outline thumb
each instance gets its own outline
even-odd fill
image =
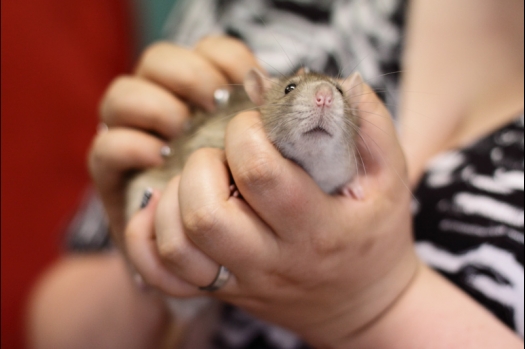
[[[365,166],[367,176],[381,176],[386,175],[391,178],[396,177],[398,181],[400,176],[402,180],[406,177],[406,168],[404,156],[391,115],[383,103],[375,93],[368,85],[364,84],[363,89],[363,95],[358,107],[358,116],[360,124],[360,130],[358,140],[358,150]],[[392,172],[396,173],[392,177]]]

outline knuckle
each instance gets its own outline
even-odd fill
[[[332,255],[343,249],[343,242],[339,240],[335,234],[330,234],[322,232],[318,234],[314,234],[311,241],[313,250],[317,255],[322,256],[327,256]]]
[[[130,136],[118,130],[111,130],[97,136],[94,141],[88,156],[88,160],[90,171],[95,175],[100,171],[105,173],[109,170],[119,169],[123,166],[137,167],[142,167],[139,164],[145,161],[150,161],[150,159],[145,157],[142,150]]]
[[[133,77],[127,76],[120,76],[112,82],[102,100],[99,107],[100,119],[109,125],[115,125],[120,123],[128,115],[138,109],[143,109],[144,106],[148,107],[136,92],[135,94],[137,82]]]
[[[268,279],[267,283],[273,285],[277,289],[283,290],[292,287],[296,286],[301,283],[299,279],[298,279],[297,275],[291,274],[289,268],[282,270],[275,269],[274,272],[268,274]]]
[[[227,47],[228,51],[233,54],[249,54],[250,52],[249,48],[241,41],[237,39],[231,37],[217,36],[212,36],[205,37],[198,42],[196,46],[196,51],[203,50],[213,50],[219,46]]]
[[[207,51],[211,49],[213,49],[217,47],[217,45],[222,45],[226,41],[230,40],[221,36],[213,35],[208,35],[199,40],[196,45],[195,48],[196,51]]]
[[[201,83],[203,82],[197,78],[201,74],[196,70],[195,65],[188,65],[187,69],[180,69],[177,73],[177,86],[173,85],[171,86],[176,92],[178,94],[185,96],[190,96],[187,91],[194,91],[196,94],[202,88]]]
[[[99,136],[95,141],[94,150],[94,154],[95,158],[99,163],[106,162],[111,156],[115,151],[115,149],[119,149],[119,139],[118,134],[114,134],[110,131],[109,131]]]
[[[151,44],[144,50],[139,59],[139,62],[136,70],[141,71],[149,67],[156,61],[158,56],[162,54],[168,49],[174,47],[174,45],[164,41],[160,41]]]
[[[182,244],[174,240],[163,242],[158,246],[159,255],[162,260],[171,264],[182,264],[187,257],[187,248]]]
[[[189,234],[194,237],[198,238],[205,237],[210,232],[214,230],[218,226],[217,208],[210,205],[206,206],[203,206],[197,209],[191,210],[185,213],[182,218],[184,226]]]
[[[253,55],[248,47],[238,39],[212,36],[202,39],[197,45],[195,51],[206,57],[220,67],[223,72],[234,82],[242,82],[247,71],[246,66],[252,67],[256,62]]]
[[[278,175],[276,166],[269,158],[263,155],[259,155],[245,162],[239,170],[235,180],[249,186],[266,188],[271,187],[275,182]]]
[[[229,62],[232,64],[237,64],[238,62],[238,58],[236,61],[235,57],[242,57],[248,59],[253,55],[250,50],[244,43],[239,40],[231,38],[230,40],[229,38],[229,51],[232,53],[226,57],[229,58]]]

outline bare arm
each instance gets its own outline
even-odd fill
[[[516,117],[518,112],[523,109],[524,59],[523,30],[523,1],[471,0],[457,1],[453,0],[433,1],[413,0],[411,4],[407,42],[404,60],[404,77],[402,93],[401,124],[402,144],[406,152],[412,184],[416,183],[429,158],[439,152],[449,148],[461,146],[473,141]]]
[[[161,343],[171,321],[170,314],[166,311],[163,299],[153,292],[142,292],[137,288],[129,274],[125,261],[118,253],[98,253],[94,254],[69,255],[59,260],[41,279],[32,293],[28,306],[27,327],[27,349],[87,349],[96,348],[100,349],[121,348],[135,349],[148,348],[163,348]]]
[[[355,338],[351,340],[345,348],[404,349],[439,349],[458,348],[467,349],[474,348],[478,349],[503,348],[523,348],[523,341],[489,312],[438,274],[427,267],[422,266],[416,278],[404,295],[390,308],[386,314]]]

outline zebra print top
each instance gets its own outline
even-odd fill
[[[397,99],[403,24],[405,5],[405,0],[206,0],[179,0],[168,19],[165,31],[168,38],[177,44],[192,47],[204,36],[212,34],[223,34],[239,38],[249,46],[265,69],[272,75],[293,73],[302,66],[306,66],[312,70],[334,76],[348,76],[354,71],[359,71],[367,83],[372,86],[389,105],[393,106],[390,112],[395,113]]]
[[[436,157],[431,161],[416,193],[420,203],[416,210],[414,225],[418,254],[423,260],[465,291],[523,337],[524,333],[524,137],[524,119],[522,114],[515,122],[463,149],[446,152]]]

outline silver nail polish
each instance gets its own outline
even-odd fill
[[[168,145],[164,145],[166,146],[161,147],[160,152],[161,156],[166,157],[168,157],[171,153],[171,149]]]
[[[153,194],[153,189],[151,188],[147,188],[144,193],[141,202],[140,207],[141,209],[145,208],[148,204]]]
[[[214,93],[214,101],[215,103],[219,108],[227,105],[230,97],[230,92],[226,89],[216,89]]]

